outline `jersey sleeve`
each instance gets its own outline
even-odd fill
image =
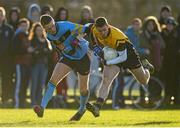
[[[71,30],[71,34],[74,35],[83,34],[85,30],[85,26],[83,25],[81,25],[76,23],[68,22],[67,20],[66,25],[66,27],[70,29]]]
[[[116,50],[121,51],[125,49],[126,47],[126,43],[130,41],[129,40],[128,38],[122,31],[118,30],[119,32],[116,34],[117,38],[115,46],[116,44]]]

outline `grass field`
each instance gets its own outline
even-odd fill
[[[180,126],[180,110],[162,110],[146,111],[130,109],[124,109],[116,111],[117,110],[102,110],[101,112],[101,116],[97,118],[95,118],[87,111],[80,121],[78,122],[70,122],[68,121],[71,116],[76,112],[75,110],[67,109],[47,109],[45,112],[44,118],[37,118],[34,112],[30,109],[0,109],[0,127],[6,126],[7,127],[15,127],[13,126],[19,127],[23,126],[34,127],[42,127],[40,126],[47,127],[98,127],[110,127],[115,126],[122,127],[126,126],[131,127],[138,127],[143,126],[150,127],[154,126],[161,127],[167,126],[165,127],[175,127]]]

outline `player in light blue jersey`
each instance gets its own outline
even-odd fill
[[[41,24],[45,30],[47,34],[47,38],[52,44],[53,46],[54,44],[61,55],[61,57],[56,65],[51,77],[48,83],[46,92],[45,93],[42,99],[41,105],[36,105],[34,106],[34,110],[38,117],[43,117],[44,111],[49,101],[52,97],[54,91],[59,82],[72,70],[73,70],[78,73],[78,78],[80,89],[80,106],[77,113],[69,120],[72,121],[76,121],[80,120],[83,114],[85,113],[86,109],[86,104],[88,100],[89,96],[88,83],[89,85],[89,78],[90,62],[89,58],[87,54],[88,46],[88,42],[79,35],[83,34],[85,30],[85,26],[66,21],[55,22],[53,18],[51,16],[47,15],[42,15],[40,19]]]

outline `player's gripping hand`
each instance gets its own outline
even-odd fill
[[[107,61],[103,58],[101,58],[101,62],[103,65],[107,65]]]
[[[92,47],[92,48],[94,55],[100,57],[102,59],[104,59],[104,54],[103,50],[100,46],[96,45],[95,45],[93,46]]]

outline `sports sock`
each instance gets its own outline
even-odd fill
[[[45,93],[42,99],[41,105],[43,108],[47,108],[46,107],[49,101],[52,97],[54,91],[56,87],[55,85],[50,82],[48,82],[47,88]]]
[[[87,95],[80,95],[80,103],[79,112],[82,113],[85,111],[86,107],[86,103],[88,102],[89,97],[89,93],[88,91]]]

